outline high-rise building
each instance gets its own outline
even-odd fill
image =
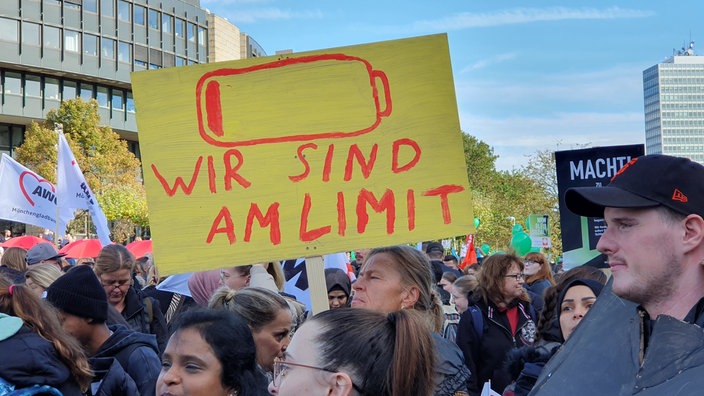
[[[665,154],[690,158],[704,164],[704,56],[696,56],[694,52],[694,43],[691,41],[689,48],[678,51],[664,61],[647,69],[643,72],[646,154]]]
[[[201,7],[198,0],[3,0],[0,3],[0,151],[12,155],[14,149],[22,143],[26,126],[33,121],[41,121],[51,109],[57,109],[62,101],[78,97],[97,100],[102,125],[109,126],[129,142],[131,150],[139,156],[135,111],[129,75],[134,71],[172,67],[266,55],[258,44],[225,19],[217,17]]]

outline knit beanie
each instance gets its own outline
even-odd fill
[[[100,282],[90,266],[77,266],[70,270],[55,281],[47,288],[46,300],[59,309],[66,312],[80,317],[93,319],[99,323],[106,322],[108,315],[108,303],[106,293]]]

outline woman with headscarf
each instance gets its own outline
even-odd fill
[[[527,346],[513,350],[507,355],[506,368],[518,379],[503,392],[504,396],[525,396],[531,391],[546,362],[557,352],[559,348],[571,335],[595,302],[604,285],[595,279],[581,278],[560,282],[556,287],[559,291],[553,317],[557,325],[557,339],[548,340],[543,338],[533,346]]]

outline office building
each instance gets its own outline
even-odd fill
[[[41,121],[51,109],[57,109],[62,101],[77,97],[97,100],[102,124],[110,127],[130,142],[130,149],[139,156],[134,103],[130,83],[130,73],[134,71],[182,66],[213,61],[222,61],[266,55],[258,44],[232,24],[200,7],[198,0],[1,0],[0,7],[0,151],[12,155],[14,148],[21,144],[26,126],[33,121]]]
[[[664,61],[647,69],[643,72],[646,154],[665,154],[686,157],[704,164],[704,56],[695,55],[693,41],[688,48],[678,51]]]

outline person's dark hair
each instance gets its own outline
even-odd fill
[[[554,329],[556,317],[556,309],[559,295],[563,290],[566,285],[577,279],[592,279],[604,285],[607,281],[607,276],[600,270],[594,267],[583,265],[571,269],[563,273],[558,280],[556,285],[546,289],[544,293],[544,306],[542,310],[539,314],[537,339],[545,339],[552,329]]]
[[[23,284],[14,284],[4,276],[0,275],[0,312],[9,315],[18,317],[23,320],[24,324],[52,344],[59,358],[69,370],[76,382],[83,391],[87,390],[92,380],[93,375],[83,350],[78,341],[64,330],[59,320],[59,313],[49,304],[44,302]],[[9,292],[12,286],[12,293]]]
[[[185,329],[193,329],[197,331],[213,351],[216,357],[222,366],[221,381],[224,388],[229,390],[236,391],[239,396],[262,395],[267,386],[266,376],[258,369],[256,361],[256,349],[250,328],[237,314],[224,310],[210,310],[197,308],[183,313],[174,323],[173,335]]]
[[[514,263],[518,265],[520,271],[524,271],[524,265],[521,259],[512,254],[502,254],[496,253],[486,258],[482,264],[482,268],[477,277],[479,284],[478,290],[485,303],[492,302],[498,305],[504,301],[502,289],[503,282],[509,270]],[[530,302],[530,298],[525,290],[519,300]]]
[[[412,247],[404,245],[395,245],[397,246],[382,247],[373,249],[368,256],[366,263],[375,254],[385,253],[393,257],[396,269],[401,276],[401,283],[406,287],[411,287],[415,286],[419,291],[419,297],[413,308],[427,314],[430,320],[430,324],[437,333],[443,328],[444,316],[441,300],[433,286],[439,279],[434,283],[433,280],[430,263],[426,255]]]
[[[355,385],[361,389],[361,393],[367,395],[397,396],[414,395],[431,395],[434,387],[435,348],[434,341],[422,315],[414,310],[401,310],[387,315],[364,309],[339,309],[321,312],[310,320],[320,326],[320,332],[314,337],[314,341],[320,348],[319,366],[335,372],[342,371],[348,374]]]

